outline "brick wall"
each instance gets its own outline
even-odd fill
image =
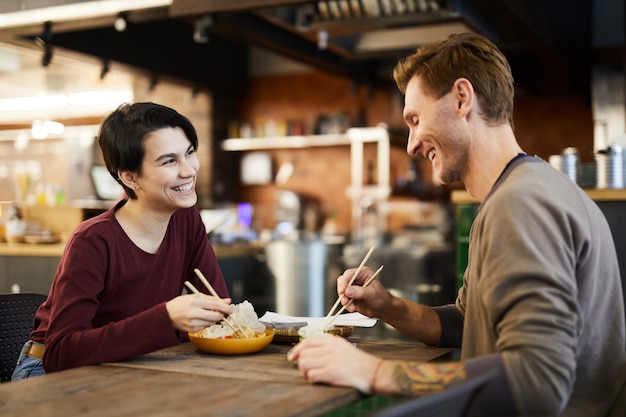
[[[399,137],[394,138],[391,156],[392,176],[403,175],[411,161],[405,153],[405,130],[402,118],[403,99],[391,81],[388,89],[372,91],[347,79],[319,72],[310,72],[290,75],[254,77],[250,82],[249,94],[243,99],[240,111],[240,120],[252,123],[257,119],[290,120],[301,120],[306,134],[314,133],[315,120],[322,114],[330,115],[346,111],[353,120],[358,120],[360,111],[364,116],[366,126],[374,126],[381,122],[386,124],[395,132],[400,132]],[[593,161],[593,124],[590,104],[579,96],[548,98],[521,96],[516,99],[514,119],[516,134],[522,148],[547,160],[550,154],[559,153],[562,148],[573,146],[578,148],[583,161]],[[335,212],[342,229],[350,229],[351,203],[344,192],[350,181],[350,155],[348,147],[329,147],[311,149],[269,151],[277,167],[284,162],[291,162],[295,168],[293,176],[283,188],[312,195],[320,200],[323,213]],[[273,211],[277,191],[282,188],[275,185],[258,186],[241,186],[238,196],[241,201],[248,201],[255,204],[257,219],[263,227],[273,228],[274,224]],[[393,211],[389,220],[390,228],[401,228],[404,224],[413,222],[406,210]],[[418,162],[418,173],[427,181],[431,181],[432,177],[429,163],[422,160]],[[406,201],[417,200],[409,195],[392,196],[391,202],[402,202],[398,206],[406,207]],[[374,147],[366,148],[366,160],[375,160]]]

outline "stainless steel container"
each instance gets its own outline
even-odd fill
[[[625,162],[624,160],[625,156],[624,148],[620,145],[614,144],[608,147],[609,162],[608,177],[608,184],[609,188],[619,189],[625,187],[626,173],[624,168]]]
[[[595,154],[596,172],[596,188],[601,189],[605,189],[609,188],[608,180],[609,160],[607,153],[603,151]]]
[[[326,314],[325,309],[325,275],[326,249],[325,243],[319,240],[277,240],[267,244],[265,250],[267,264],[275,279],[275,300],[277,313],[295,316],[322,317]]]
[[[579,169],[579,161],[578,152],[576,148],[572,147],[564,148],[561,153],[562,163],[562,172],[575,183],[578,183]]]
[[[626,153],[621,145],[613,144],[605,150],[598,152],[595,156],[597,172],[597,188],[621,189],[626,187]]]

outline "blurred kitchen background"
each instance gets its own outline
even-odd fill
[[[100,121],[124,101],[155,101],[175,108],[190,118],[199,132],[201,169],[197,187],[201,212],[234,300],[249,299],[261,315],[266,309],[294,315],[324,315],[336,298],[335,281],[345,268],[357,266],[371,245],[377,247],[367,264],[373,268],[384,265],[380,280],[399,295],[432,305],[453,302],[466,261],[467,234],[477,206],[459,184],[439,185],[427,160],[411,160],[405,153],[407,131],[402,120],[403,97],[391,81],[392,65],[420,44],[453,32],[474,31],[490,37],[509,58],[516,81],[515,130],[523,149],[552,163],[588,191],[609,217],[624,272],[626,240],[623,216],[625,167],[624,3],[618,0],[528,2],[521,0],[472,1],[454,0],[259,1],[163,0],[3,0],[0,9],[0,292],[47,292],[67,236],[79,222],[110,207],[122,194],[102,170],[102,161],[95,139]]]

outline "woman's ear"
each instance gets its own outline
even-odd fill
[[[134,173],[130,171],[124,171],[120,170],[119,172],[118,170],[118,176],[123,183],[124,185],[133,190],[138,188],[138,185],[135,173]]]

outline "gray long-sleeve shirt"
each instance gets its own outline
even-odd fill
[[[522,156],[510,164],[481,205],[470,234],[469,261],[453,314],[439,310],[444,330],[440,344],[462,338],[462,359],[467,360],[469,375],[491,365],[503,369],[505,385],[499,389],[521,415],[548,415],[592,417],[606,415],[626,377],[626,335],[620,273],[611,232],[603,215],[597,206],[577,185],[539,158]],[[478,404],[488,411],[490,402],[499,402],[483,394]]]

